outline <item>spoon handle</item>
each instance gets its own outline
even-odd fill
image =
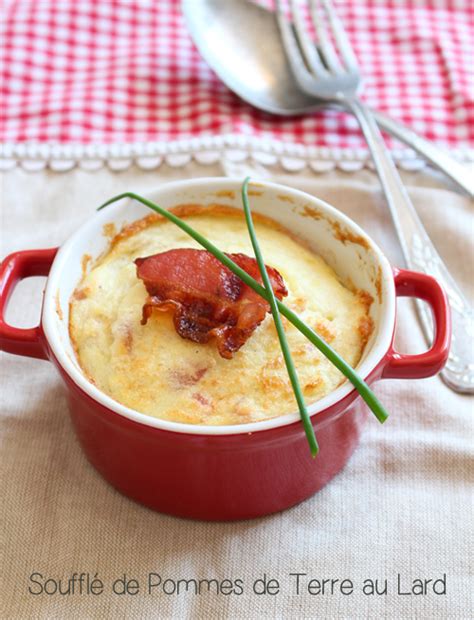
[[[432,164],[453,180],[459,187],[470,195],[474,194],[474,184],[472,178],[472,172],[465,166],[456,160],[448,153],[441,148],[420,136],[410,129],[387,116],[379,112],[372,110],[372,113],[379,126],[418,152]]]
[[[418,216],[386,147],[379,129],[371,112],[359,99],[348,98],[343,100],[357,118],[365,137],[382,184],[405,258],[408,267],[435,277],[443,287],[448,297],[452,312],[452,323],[453,335],[450,356],[441,376],[448,386],[457,392],[466,393],[474,393],[474,358],[473,329],[474,313],[428,236]],[[424,304],[418,302],[417,307],[426,338],[431,342],[433,335],[433,324],[430,312]]]

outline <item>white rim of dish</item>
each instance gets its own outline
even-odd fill
[[[182,434],[223,436],[255,433],[293,424],[301,419],[298,411],[267,420],[235,425],[193,425],[156,418],[124,406],[100,390],[87,379],[72,362],[62,345],[53,320],[56,306],[56,293],[60,285],[62,264],[74,247],[75,241],[82,236],[87,225],[103,218],[105,213],[109,216],[119,207],[120,202],[95,215],[93,219],[83,225],[61,246],[55,258],[46,284],[42,314],[42,327],[50,348],[59,364],[77,386],[93,399],[108,409],[124,417],[146,426]],[[362,378],[369,376],[388,350],[391,344],[395,318],[395,292],[392,269],[388,260],[380,249],[364,231],[348,217],[327,203],[304,192],[280,184],[254,179],[262,187],[286,192],[299,201],[310,202],[317,208],[323,209],[330,217],[340,221],[358,236],[365,239],[376,256],[382,270],[382,289],[384,293],[384,311],[381,318],[377,337],[365,359],[355,369]],[[240,191],[242,183],[241,178],[210,177],[171,182],[161,185],[159,191],[164,189],[168,192],[189,187],[204,186],[211,191],[224,189]],[[329,408],[355,390],[354,386],[347,380],[340,387],[316,402],[308,406],[308,413],[311,418],[320,412]]]

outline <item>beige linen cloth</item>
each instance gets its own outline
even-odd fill
[[[342,472],[314,497],[283,513],[251,521],[231,523],[194,522],[152,512],[117,493],[89,466],[73,433],[60,380],[50,363],[2,354],[1,396],[3,577],[1,618],[123,618],[140,619],[163,618],[282,618],[467,619],[473,616],[470,575],[472,452],[472,399],[452,393],[438,378],[379,382],[375,390],[392,415],[383,427],[371,416],[359,447]],[[217,167],[192,163],[177,170],[164,165],[152,172],[133,169],[123,172],[73,170],[67,173],[10,171],[4,175],[2,191],[2,255],[15,250],[58,245],[80,226],[103,200],[126,189],[143,192],[171,179],[245,172],[236,164],[227,168],[225,162]],[[435,177],[420,172],[404,174],[410,194],[433,240],[466,293],[472,295],[473,217],[471,202]],[[402,263],[389,215],[372,172],[285,173],[275,168],[252,172],[320,196],[353,218],[377,241],[394,264]],[[146,591],[147,574],[158,573],[162,579],[242,579],[243,594],[183,591],[173,594]],[[33,595],[30,574],[37,572],[45,579],[67,580],[75,573],[87,573],[102,580],[105,589],[101,595]],[[8,318],[19,326],[36,324],[39,312],[41,281],[23,281],[9,307]],[[398,347],[404,352],[418,352],[426,348],[410,301],[399,302]],[[306,588],[307,579],[351,579],[353,594],[310,594]],[[401,590],[406,592],[413,580],[446,578],[446,594],[397,594],[397,574],[401,575]],[[140,582],[137,594],[112,594],[110,585],[124,574]],[[280,582],[279,594],[255,594],[251,586],[264,574]],[[365,579],[387,580],[387,594],[369,596],[361,591]],[[299,594],[289,573],[305,573]]]

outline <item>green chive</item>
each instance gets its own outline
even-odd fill
[[[276,300],[279,311],[313,344],[317,347],[346,378],[352,383],[368,406],[382,424],[387,418],[388,413],[367,384],[343,358],[335,351],[311,328],[307,325],[291,310],[278,300]],[[131,198],[143,204],[175,224],[206,249],[235,274],[246,284],[265,299],[269,301],[267,293],[261,285],[209,241],[185,222],[172,213],[149,200],[133,192],[125,192],[110,199],[100,206],[98,210],[124,198]]]
[[[247,225],[250,237],[260,272],[267,294],[286,367],[293,389],[312,456],[315,457],[319,450],[315,434],[305,403],[296,371],[288,345],[274,293],[266,267],[258,242],[255,231],[248,198],[248,184],[250,179],[248,176],[244,181],[242,188],[242,198]]]

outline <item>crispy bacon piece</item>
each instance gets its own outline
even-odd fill
[[[234,274],[209,252],[205,250],[187,249],[175,249],[144,258],[136,258],[137,275],[144,283],[149,296],[143,307],[142,324],[146,324],[154,309],[172,312],[175,328],[180,336],[198,343],[207,343],[211,338],[215,338],[220,355],[225,358],[230,358],[248,339],[270,310],[269,304]],[[256,260],[244,254],[226,254],[258,282],[263,283]],[[288,294],[283,279],[276,269],[266,267],[276,296],[279,300]]]

